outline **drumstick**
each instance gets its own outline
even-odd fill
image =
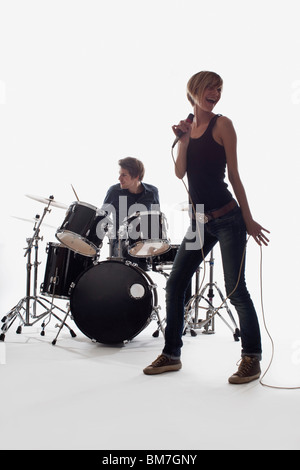
[[[77,199],[78,202],[79,200],[79,199],[75,190],[72,184],[71,185],[71,186],[75,195]]]

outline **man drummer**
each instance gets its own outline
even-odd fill
[[[147,265],[145,260],[136,258],[128,254],[126,245],[122,239],[124,234],[120,233],[120,229],[125,219],[138,211],[146,211],[155,210],[159,211],[159,195],[158,190],[155,186],[142,182],[144,177],[145,171],[144,165],[139,159],[128,157],[118,161],[120,167],[119,176],[119,184],[114,185],[109,188],[103,203],[102,209],[113,215],[113,235],[111,236],[110,253],[110,257],[120,257],[125,258],[133,262],[138,264],[141,268],[145,270]]]

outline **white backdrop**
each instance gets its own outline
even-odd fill
[[[170,126],[186,116],[191,110],[185,94],[187,79],[196,72],[204,69],[218,72],[224,78],[224,92],[216,111],[231,118],[237,130],[240,170],[254,217],[272,232],[270,246],[264,250],[264,300],[268,324],[279,346],[284,339],[289,361],[299,344],[299,318],[298,295],[299,273],[299,147],[300,75],[299,55],[300,47],[298,0],[254,0],[247,2],[235,0],[208,2],[200,0],[111,0],[0,0],[0,147],[1,163],[0,304],[2,315],[25,294],[25,261],[23,254],[26,237],[31,236],[33,224],[12,217],[29,218],[42,213],[43,205],[25,197],[27,193],[45,197],[52,195],[59,201],[68,205],[75,199],[71,188],[73,184],[81,200],[100,207],[109,186],[118,181],[118,159],[131,155],[142,160],[146,168],[145,182],[153,183],[159,188],[162,207],[168,218],[172,243],[179,242],[185,229],[186,219],[174,207],[187,199],[182,183],[174,177],[170,149],[174,139]],[[259,250],[251,239],[248,251],[248,284],[259,311]],[[44,227],[40,258],[44,261],[47,241],[55,242],[55,231],[64,218],[64,211],[54,208],[44,222],[54,228]],[[44,272],[43,263],[40,269],[41,279]]]

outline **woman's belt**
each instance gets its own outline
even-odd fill
[[[237,203],[233,198],[230,202],[218,209],[206,212],[204,214],[198,213],[197,214],[197,220],[205,224],[206,223],[212,220],[220,217],[225,215],[236,207],[237,207]]]

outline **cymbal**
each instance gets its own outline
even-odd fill
[[[13,218],[17,220],[23,221],[26,222],[33,223],[38,222],[39,219],[35,218],[29,219],[24,218],[15,216],[10,216]],[[56,227],[52,226],[53,225],[43,224],[43,226],[54,229],[56,229]]]
[[[51,195],[49,198],[45,198],[38,196],[30,195],[26,194],[25,196],[29,198],[47,205],[51,202],[51,206],[58,208],[65,209],[69,208],[64,204],[54,200]]]

